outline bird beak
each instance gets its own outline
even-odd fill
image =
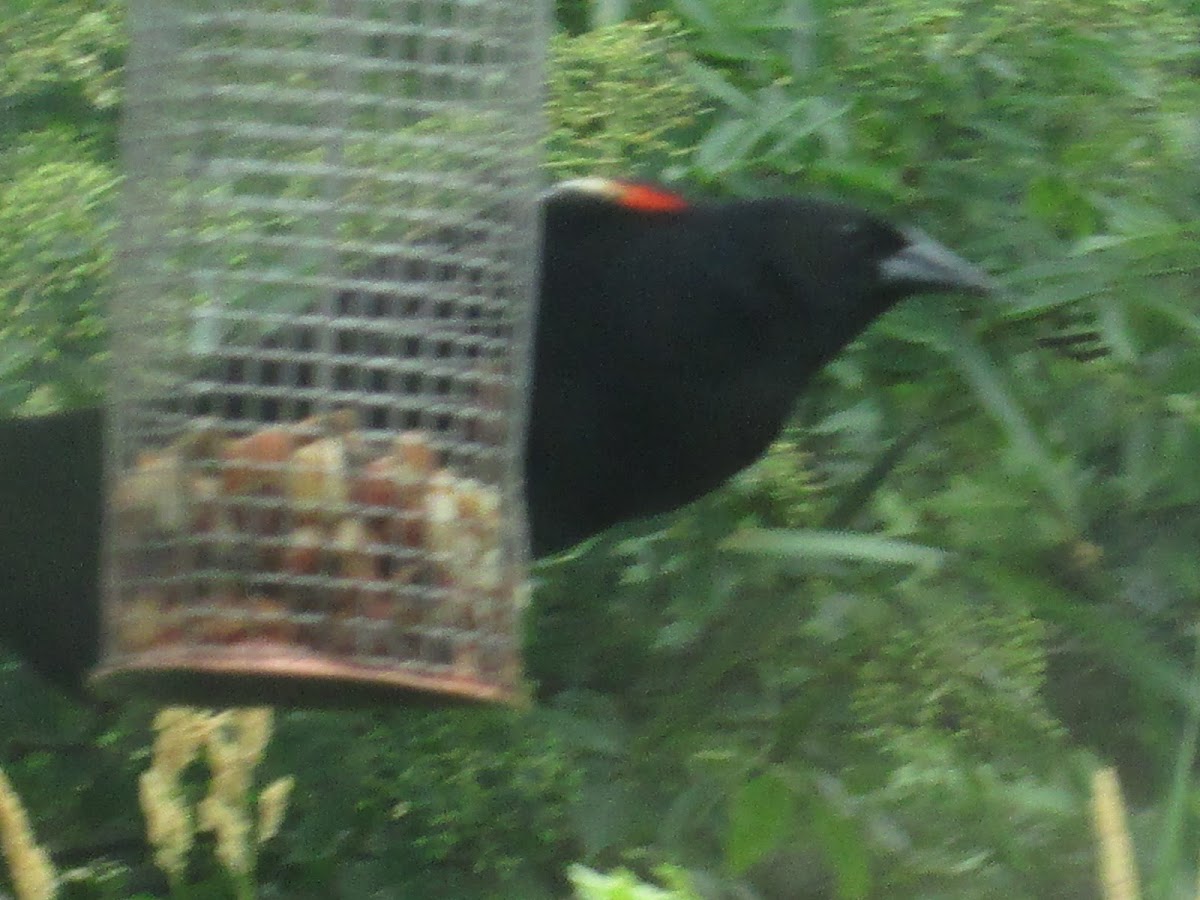
[[[909,243],[879,263],[880,276],[887,285],[903,289],[907,293],[961,292],[984,295],[996,292],[998,286],[989,275],[917,229],[908,229],[904,233]]]

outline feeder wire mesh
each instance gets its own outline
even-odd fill
[[[114,347],[106,562],[106,646],[95,684],[182,697],[346,698],[357,687],[424,691],[471,699],[509,699],[519,682],[516,618],[526,587],[521,462],[538,237],[537,190],[545,4],[497,0],[133,0],[125,128],[125,244],[113,317]]]

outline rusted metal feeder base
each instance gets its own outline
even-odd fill
[[[120,700],[138,697],[162,702],[206,706],[266,705],[288,707],[348,707],[374,705],[458,706],[486,703],[524,706],[527,695],[520,689],[456,673],[420,671],[416,668],[390,667],[330,659],[288,645],[261,645],[214,653],[210,650],[176,650],[140,655],[136,662],[99,667],[88,679],[92,691],[105,699]]]

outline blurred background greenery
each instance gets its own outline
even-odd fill
[[[542,898],[580,896],[667,896],[647,886],[597,888],[588,869],[626,869],[702,898],[1090,898],[1100,896],[1088,812],[1089,775],[1100,764],[1117,765],[1129,804],[1145,897],[1196,897],[1200,836],[1200,682],[1195,624],[1200,607],[1200,5],[1193,0],[562,0],[550,62],[548,167],[552,175],[623,174],[659,179],[711,196],[814,191],[839,194],[920,225],[996,274],[1012,302],[964,311],[921,299],[889,314],[822,374],[769,458],[684,514],[615,534],[537,568],[527,659],[540,701],[532,711],[409,711],[281,714],[263,769],[297,778],[286,822],[258,860],[260,897]],[[123,21],[116,0],[7,0],[0,18],[0,413],[37,413],[97,399],[106,363],[104,311],[112,278]],[[36,832],[67,879],[64,898],[164,897],[169,890],[145,844],[135,781],[149,759],[151,709],[87,710],[47,692],[13,661],[0,667],[0,762],[27,804]],[[196,862],[190,898],[231,896],[221,872]]]

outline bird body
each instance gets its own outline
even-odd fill
[[[659,187],[602,179],[581,179],[550,191],[543,204],[544,222],[530,413],[525,455],[526,496],[534,556],[558,552],[616,524],[679,508],[709,492],[758,458],[780,431],[806,381],[888,307],[912,293],[988,290],[987,276],[920,233],[899,229],[853,206],[813,199],[783,198],[693,203]],[[62,686],[77,687],[97,655],[103,411],[93,408],[0,424],[0,635],[38,670]]]
[[[0,425],[0,640],[12,647],[39,672],[61,686],[76,689],[98,653],[99,615],[99,560],[102,512],[103,413],[98,407],[43,416],[10,420]]]

